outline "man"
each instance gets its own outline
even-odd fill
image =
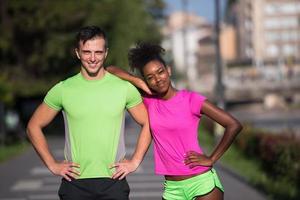
[[[105,33],[99,28],[94,26],[81,28],[77,35],[77,46],[75,50],[77,56],[81,63],[80,73],[57,84],[48,92],[43,102],[34,113],[28,124],[27,133],[35,149],[49,170],[54,174],[63,177],[59,192],[60,199],[64,200],[115,199],[123,200],[128,199],[129,193],[129,187],[127,181],[123,178],[129,173],[135,171],[141,162],[151,142],[151,136],[149,128],[148,116],[140,95],[136,88],[128,82],[124,81],[109,73],[104,69],[103,65],[108,52]],[[65,121],[65,161],[61,162],[56,161],[49,149],[42,129],[50,123],[53,119],[62,109]],[[126,108],[135,120],[135,121],[141,125],[141,130],[136,149],[131,159],[127,161],[123,159],[125,155],[124,148],[124,140],[122,131],[124,120],[124,114]]]

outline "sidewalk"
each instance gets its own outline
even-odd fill
[[[0,164],[0,200],[58,200],[57,192],[60,182],[60,178],[52,175],[44,166],[33,149],[29,148],[24,154],[6,162]],[[137,200],[142,199],[145,200],[160,200],[163,188],[163,177],[154,175],[153,168],[153,159],[152,148],[150,148],[142,164],[136,172],[128,176],[127,179],[131,188],[130,200]],[[216,168],[223,184],[225,189],[225,200],[265,200],[265,197],[249,185],[233,172],[217,164]],[[127,123],[126,134],[127,154],[130,155],[134,150],[134,146],[137,139],[138,127],[130,122]],[[53,153],[57,158],[62,159],[63,157],[63,138],[53,137],[50,139],[50,147]]]

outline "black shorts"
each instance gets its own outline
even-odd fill
[[[120,180],[116,180],[109,178],[92,178],[90,179],[81,179],[73,180],[70,182],[62,178],[62,181],[58,193],[60,200],[129,200],[129,195],[130,189],[126,179]]]

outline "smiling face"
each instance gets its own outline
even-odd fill
[[[151,89],[156,93],[161,96],[163,96],[169,93],[170,89],[172,89],[170,78],[171,75],[170,68],[169,68],[165,66],[160,62],[156,60],[153,60],[149,62],[143,67],[143,73],[145,80],[150,88]]]
[[[79,43],[79,48],[76,49],[76,54],[79,59],[80,59],[82,64],[81,71],[83,75],[84,76],[89,79],[92,78],[98,77],[104,74],[104,70],[103,66],[105,59],[107,55],[107,49],[105,45],[105,40],[101,37],[96,37],[89,40],[87,40],[84,44],[81,40]]]

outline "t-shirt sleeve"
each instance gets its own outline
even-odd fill
[[[132,84],[128,82],[127,85],[127,90],[126,103],[126,107],[127,109],[135,106],[142,102],[142,98],[140,93],[139,92],[136,88],[136,87],[132,85]]]
[[[199,93],[195,92],[191,92],[190,97],[190,103],[191,111],[194,115],[201,116],[201,109],[204,102],[207,98]]]
[[[144,95],[143,98],[143,103],[144,103],[147,108],[148,106],[149,105],[151,100],[149,96],[150,95]]]
[[[44,99],[44,103],[45,103],[50,107],[58,111],[62,109],[62,81],[51,88],[46,95]]]

